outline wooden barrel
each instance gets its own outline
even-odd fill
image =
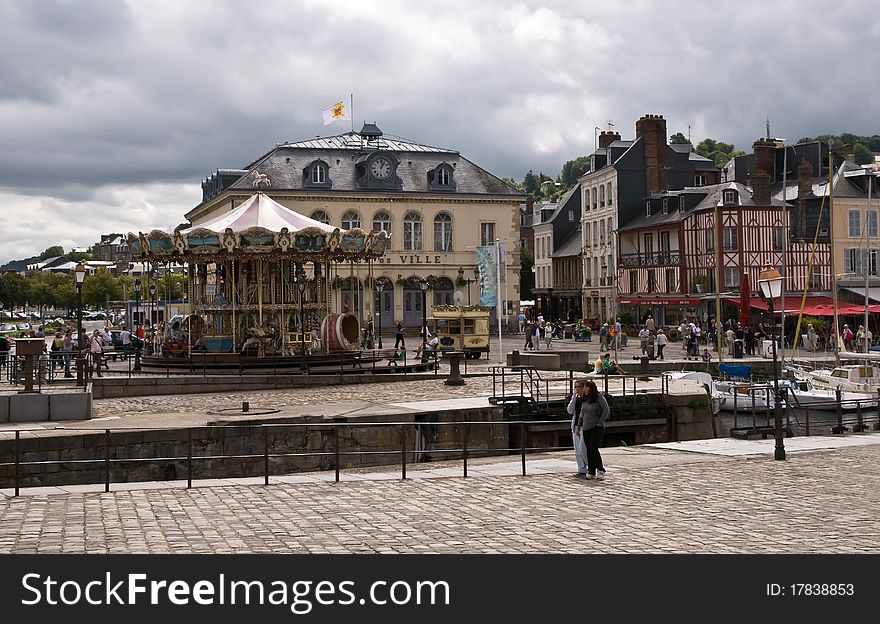
[[[327,352],[359,350],[360,332],[359,322],[356,316],[348,313],[331,313],[324,318],[321,325],[321,337]]]

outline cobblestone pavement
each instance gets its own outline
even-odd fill
[[[662,450],[670,460],[616,466],[611,456],[607,481],[582,481],[569,473],[443,478],[362,480],[220,487],[137,489],[107,493],[78,493],[0,498],[0,553],[661,553],[880,553],[880,487],[880,444],[794,452],[782,463],[765,456],[720,456]],[[646,447],[633,447],[625,451],[640,457],[654,452]]]

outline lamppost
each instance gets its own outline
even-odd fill
[[[421,362],[424,363],[428,361],[427,350],[426,352],[427,338],[426,302],[426,295],[428,288],[428,283],[426,280],[422,279],[419,284],[422,294],[422,352]]]
[[[773,364],[774,392],[775,448],[775,460],[786,460],[784,445],[779,389],[779,374],[777,370],[777,349],[776,328],[774,308],[774,299],[781,295],[783,279],[780,273],[775,267],[767,266],[759,273],[758,283],[763,297],[767,302],[771,320]]]
[[[77,344],[76,367],[77,372],[76,379],[76,386],[84,386],[84,379],[83,375],[84,361],[83,355],[84,341],[82,338],[82,288],[86,271],[85,267],[82,263],[78,263],[74,269],[77,299]]]
[[[458,277],[460,281],[467,284],[468,305],[471,305],[471,295],[470,288],[471,284],[479,280],[479,269],[475,268],[473,272],[474,276],[474,279],[464,279],[464,271],[463,267],[459,267],[458,272]]]
[[[142,285],[140,277],[135,279],[134,286],[134,290],[136,298],[135,325],[135,334],[137,341],[135,349],[135,362],[133,368],[134,371],[141,371],[141,363],[140,359],[141,355],[141,350],[143,342],[140,336],[139,308]]]
[[[549,301],[547,318],[546,321],[549,322],[554,319],[554,312],[553,289],[552,287],[548,287],[547,292],[548,290],[548,299]]]
[[[378,293],[378,348],[380,351],[383,347],[382,340],[382,295],[385,285],[383,281],[376,281],[376,289]]]
[[[306,372],[307,368],[305,358],[305,333],[304,310],[304,294],[306,287],[306,277],[304,269],[300,267],[296,272],[295,281],[298,287],[299,295],[300,334],[301,336],[300,368],[301,372]]]
[[[150,299],[151,305],[151,321],[154,314],[156,318],[156,324],[158,321],[158,302],[156,296],[157,289],[155,282],[151,282],[149,288]]]

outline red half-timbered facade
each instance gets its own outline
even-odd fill
[[[650,313],[660,324],[675,325],[685,318],[714,316],[716,283],[720,274],[722,299],[739,305],[742,274],[747,273],[752,292],[757,292],[758,273],[767,265],[779,267],[784,275],[786,292],[793,295],[808,290],[812,295],[831,292],[830,245],[827,240],[819,242],[786,237],[782,202],[774,199],[763,205],[755,204],[751,188],[732,182],[708,187],[690,188],[657,195],[646,201],[645,215],[621,228],[619,232],[618,305],[633,307],[640,320]],[[721,270],[716,272],[716,263],[720,257]]]

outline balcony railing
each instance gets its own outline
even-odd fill
[[[619,256],[619,265],[624,267],[667,266],[672,266],[680,264],[680,252],[676,251],[663,251],[643,254],[623,254]]]

